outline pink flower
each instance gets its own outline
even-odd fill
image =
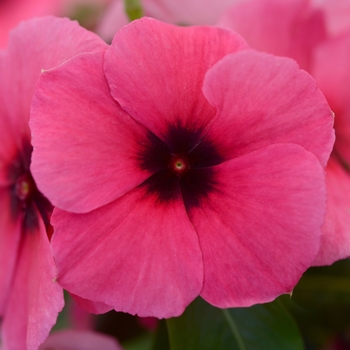
[[[108,350],[122,350],[122,347],[118,344],[116,340],[106,335],[97,333],[91,331],[63,330],[51,334],[48,338],[39,348],[39,350],[95,350],[99,349]]]
[[[117,310],[142,316],[169,317],[181,314],[186,306],[198,295],[217,307],[245,306],[270,301],[282,293],[289,293],[317,253],[325,209],[324,168],[333,144],[333,117],[325,100],[312,79],[291,60],[249,50],[241,38],[231,31],[214,27],[179,27],[144,18],[120,29],[106,53],[83,54],[42,75],[33,100],[31,123],[34,147],[32,169],[40,189],[60,209],[55,209],[52,219],[55,230],[52,242],[58,269],[58,281],[64,288],[83,298],[110,305]]]
[[[152,17],[170,23],[185,25],[215,25],[224,11],[234,4],[246,0],[175,0],[140,0],[144,15]],[[99,35],[106,40],[110,41],[118,30],[129,22],[127,15],[124,8],[124,0],[114,0],[104,13],[96,30]]]
[[[44,0],[46,1],[38,0],[4,0],[0,2],[0,48],[5,47],[7,43],[10,30],[19,24],[20,21],[28,19],[35,16],[41,16],[56,13],[59,9],[63,0]]]
[[[342,34],[326,41],[315,50],[314,61],[312,73],[326,97],[331,107],[335,114],[335,120],[336,140],[331,158],[327,166],[327,178],[328,198],[327,213],[324,230],[325,234],[322,238],[321,248],[315,264],[320,265],[327,263],[331,263],[336,260],[350,256],[350,172],[350,90],[349,86],[350,72],[349,60],[350,56],[350,30]]]
[[[350,2],[347,0],[311,0],[312,4],[316,7],[320,8],[325,14],[325,16],[327,31],[330,35],[337,35],[349,29],[350,29]]]
[[[33,17],[38,17],[47,15],[68,16],[72,18],[81,17],[82,10],[90,9],[91,15],[87,14],[81,18],[85,23],[83,24],[92,24],[88,22],[93,22],[98,20],[102,11],[111,0],[2,0],[0,3],[0,48],[6,47],[10,30],[17,26],[21,21],[29,19]]]
[[[350,54],[350,32],[344,33],[338,37],[330,38],[326,19],[324,7],[330,8],[331,4],[326,0],[322,2],[323,7],[312,6],[307,0],[291,0],[284,2],[277,0],[251,0],[233,7],[229,10],[222,20],[221,24],[238,31],[252,47],[278,55],[289,56],[297,60],[300,65],[314,76],[335,114],[335,128],[337,137],[334,151],[327,168],[327,190],[328,194],[327,213],[319,253],[314,263],[316,265],[328,265],[337,260],[350,256],[350,202],[348,194],[350,189],[350,181],[349,172],[344,167],[344,160],[350,165],[350,111],[348,82],[350,78],[349,60]],[[336,9],[343,1],[332,2]]]
[[[290,57],[296,60],[303,69],[309,70],[311,65],[312,53],[314,47],[325,39],[326,35],[323,11],[313,7],[308,0],[249,0],[231,7],[222,17],[219,24],[232,29],[236,31],[244,37],[250,46],[258,50],[269,52],[277,55]]]
[[[0,53],[0,74],[1,78],[0,95],[0,127],[1,133],[0,156],[0,312],[2,319],[2,336],[5,349],[37,349],[47,336],[56,319],[58,312],[63,308],[63,292],[55,280],[56,269],[49,240],[52,232],[49,221],[53,207],[37,188],[29,169],[32,149],[30,132],[28,122],[32,96],[41,70],[56,66],[78,53],[104,47],[103,43],[98,37],[66,19],[56,19],[52,17],[40,18],[22,24],[12,32],[7,50]]]

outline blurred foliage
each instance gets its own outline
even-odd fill
[[[143,12],[140,0],[124,0],[124,2],[125,10],[127,14],[130,21],[141,18],[143,16]]]

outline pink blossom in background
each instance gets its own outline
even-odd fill
[[[63,292],[55,280],[56,270],[49,240],[53,229],[49,223],[52,210],[51,204],[39,191],[29,170],[32,150],[30,130],[28,124],[31,101],[36,83],[42,69],[47,69],[58,65],[72,56],[81,52],[102,49],[104,45],[101,39],[81,28],[77,24],[66,19],[57,19],[50,16],[22,23],[11,33],[7,50],[0,52],[0,74],[1,78],[0,95],[0,125],[1,133],[0,156],[0,312],[2,319],[1,335],[5,350],[36,349],[44,341],[55,322],[58,312],[63,308]]]
[[[312,73],[335,114],[335,120],[336,140],[331,159],[327,167],[328,207],[328,213],[325,224],[325,234],[322,238],[322,243],[319,255],[314,264],[321,265],[325,263],[331,263],[336,260],[350,256],[350,144],[350,67],[349,63],[350,55],[350,30],[339,35],[326,41],[315,50],[314,61]]]
[[[244,37],[250,46],[258,50],[269,52],[277,55],[290,57],[296,60],[303,69],[309,70],[312,63],[312,54],[314,47],[324,40],[326,36],[326,31],[324,21],[324,13],[319,9],[312,7],[308,0],[248,0],[231,7],[222,17],[219,22],[220,25],[227,27],[236,31]]]
[[[83,298],[112,306],[116,310],[144,316],[169,317],[181,314],[186,306],[198,295],[217,307],[247,306],[272,300],[281,293],[289,293],[317,255],[325,210],[325,188],[324,169],[334,142],[332,113],[313,80],[291,60],[249,50],[241,38],[229,30],[212,27],[177,27],[144,17],[121,29],[106,52],[79,55],[57,68],[42,74],[33,100],[31,122],[34,150],[31,168],[40,189],[56,206],[52,219],[55,230],[52,242],[58,269],[58,281],[67,290]]]
[[[11,29],[18,25],[20,21],[28,19],[35,16],[41,16],[56,13],[59,11],[61,5],[63,0],[2,0],[0,3],[0,49],[6,46],[8,40],[8,36]]]
[[[151,17],[170,23],[182,25],[215,25],[224,12],[232,5],[246,0],[157,0],[140,0],[144,15]],[[96,30],[99,35],[107,41],[111,41],[116,32],[123,26],[127,24],[129,20],[125,12],[123,0],[114,0],[106,10]]]
[[[0,48],[6,47],[10,30],[17,26],[22,21],[34,17],[38,17],[48,15],[64,16],[73,17],[78,17],[84,11],[86,17],[92,16],[91,12],[94,13],[93,16],[98,18],[93,18],[94,21],[98,20],[100,15],[103,10],[112,0],[2,0],[0,3]],[[90,13],[86,13],[86,9],[90,9]],[[86,20],[89,21],[90,17]]]
[[[111,337],[104,334],[100,334],[92,331],[64,330],[52,333],[47,339],[39,348],[39,350],[99,350],[97,349],[106,350],[122,350],[122,347],[118,344],[116,340]]]
[[[350,0],[311,0],[313,6],[320,8],[325,14],[326,25],[328,34],[332,35],[337,35],[349,29],[350,29]]]
[[[328,199],[326,220],[324,225],[320,251],[314,263],[316,265],[328,265],[337,260],[350,256],[350,202],[349,198],[350,180],[349,168],[344,168],[343,162],[347,161],[350,165],[350,92],[349,88],[350,70],[349,62],[350,52],[350,31],[344,33],[333,38],[328,35],[325,25],[325,16],[322,7],[313,7],[305,0],[291,0],[284,2],[273,0],[251,0],[245,3],[232,7],[223,19],[221,23],[239,32],[252,47],[275,54],[289,56],[297,60],[300,65],[311,73],[315,78],[335,114],[336,145],[331,160],[327,168],[327,179]]]

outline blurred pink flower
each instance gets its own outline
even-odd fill
[[[350,0],[311,0],[313,6],[320,8],[325,14],[327,32],[330,36],[341,34],[341,33],[350,29]]]
[[[215,25],[224,11],[234,4],[246,0],[175,0],[140,0],[144,15],[151,17],[170,23],[184,25]],[[129,22],[128,18],[125,12],[123,0],[114,0],[104,13],[96,30],[99,35],[106,40],[110,41],[118,30]]]
[[[46,341],[39,347],[39,350],[99,350],[97,349],[106,350],[122,350],[122,348],[115,339],[107,335],[94,332],[90,331],[67,330],[63,330],[50,334]]]
[[[63,0],[2,0],[0,3],[0,48],[5,47],[7,43],[10,30],[19,24],[20,21],[28,19],[35,16],[42,16],[57,13],[59,10]]]
[[[181,314],[186,306],[198,295],[217,307],[247,306],[272,300],[281,293],[289,293],[316,256],[325,212],[325,189],[324,168],[334,142],[332,113],[314,81],[291,60],[249,50],[241,38],[231,31],[214,27],[177,27],[144,17],[121,29],[105,53],[83,54],[42,75],[33,101],[31,123],[34,147],[32,169],[40,189],[56,206],[52,219],[55,230],[52,242],[58,269],[58,281],[67,290],[83,298],[113,306],[116,310],[144,316],[169,317]]]
[[[322,236],[320,252],[315,264],[319,265],[332,263],[333,261],[350,256],[350,87],[349,83],[350,77],[350,30],[339,35],[327,40],[316,48],[314,56],[314,63],[312,67],[312,73],[335,114],[335,122],[336,140],[330,162],[327,167],[328,209],[324,230],[326,234]]]
[[[38,17],[48,15],[64,16],[73,17],[78,16],[80,12],[90,8],[90,12],[94,11],[94,16],[98,18],[103,10],[112,0],[2,0],[0,3],[0,48],[6,47],[10,30],[17,26],[22,21],[34,17]],[[84,14],[87,16],[92,14]]]
[[[76,54],[101,48],[102,40],[66,19],[56,19],[51,16],[22,23],[11,34],[7,50],[0,52],[0,126],[1,134],[0,157],[0,314],[3,320],[2,327],[2,336],[5,349],[37,349],[47,336],[51,328],[55,324],[57,315],[63,306],[63,292],[55,280],[56,270],[49,240],[53,230],[49,222],[53,207],[37,188],[29,169],[32,149],[30,132],[28,123],[31,101],[41,70],[56,66]]]
[[[311,6],[309,0],[248,0],[231,7],[220,19],[219,24],[234,30],[243,36],[249,45],[255,49],[272,53],[276,55],[290,57],[296,60],[303,69],[309,70],[311,65],[313,51],[314,47],[326,38],[326,31],[324,23],[324,15],[322,11]]]
[[[327,213],[319,253],[314,263],[316,265],[325,265],[330,264],[337,260],[350,256],[350,195],[350,176],[349,172],[350,158],[350,91],[349,87],[350,71],[349,59],[350,55],[350,32],[344,33],[333,38],[330,37],[325,15],[325,6],[332,6],[328,0],[323,1],[316,7],[306,0],[250,0],[231,8],[221,20],[221,24],[235,30],[243,36],[251,46],[257,49],[278,55],[289,56],[295,59],[303,68],[308,70],[316,79],[321,89],[335,114],[335,122],[336,138],[335,149],[327,167],[327,186],[328,194]],[[340,5],[342,1],[331,2],[335,7]],[[349,165],[344,167],[344,161]]]

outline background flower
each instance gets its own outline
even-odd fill
[[[63,305],[63,292],[55,280],[56,269],[49,241],[52,231],[49,221],[52,210],[51,204],[38,190],[29,169],[32,149],[30,132],[28,124],[31,101],[37,80],[42,69],[47,69],[55,66],[81,52],[105,48],[102,40],[67,19],[57,19],[50,16],[23,23],[12,32],[7,50],[0,53],[0,73],[1,77],[0,96],[1,124],[2,141],[0,145],[0,204],[1,208],[0,221],[0,311],[3,320],[1,331],[5,349],[36,349],[44,340],[55,323],[57,316]]]

